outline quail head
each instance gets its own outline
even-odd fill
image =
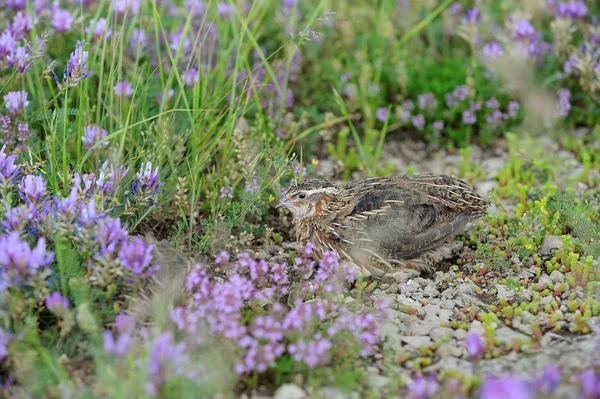
[[[487,202],[476,193],[474,189],[462,181],[445,175],[424,174],[411,177],[407,176],[372,178],[346,184],[340,184],[322,180],[309,179],[291,187],[275,206],[289,209],[295,221],[296,240],[313,242],[318,257],[328,250],[334,250],[339,257],[354,265],[361,275],[379,278],[385,273],[401,268],[432,271],[448,249],[443,245],[465,230],[469,224],[486,214]]]

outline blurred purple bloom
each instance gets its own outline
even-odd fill
[[[47,309],[56,314],[63,312],[68,309],[69,303],[68,299],[64,297],[57,290],[47,296],[45,300],[45,305]]]
[[[484,348],[483,343],[479,334],[472,332],[467,335],[465,342],[465,348],[469,357],[473,359],[481,357],[483,353]]]
[[[377,108],[375,115],[376,119],[383,123],[384,122],[387,120],[388,116],[388,109],[383,107]]]
[[[22,197],[29,201],[33,203],[39,203],[46,192],[46,182],[42,176],[26,175],[24,177],[19,185],[19,190]]]
[[[479,11],[477,7],[474,7],[474,8],[467,10],[465,17],[466,22],[471,24],[475,24],[479,22]]]
[[[71,52],[69,60],[63,72],[63,81],[71,87],[78,85],[83,80],[90,76],[94,71],[88,71],[87,58],[88,60],[88,52],[83,50],[82,45],[78,44],[73,52]]]
[[[121,250],[119,252],[119,258],[124,268],[132,272],[136,276],[145,277],[149,277],[159,269],[158,265],[151,267],[153,244],[146,245],[142,239],[136,236],[135,238],[122,244]]]
[[[11,334],[4,330],[4,329],[0,328],[0,362],[1,362],[7,357],[8,353],[8,344],[11,338]]]
[[[418,130],[422,130],[424,128],[425,124],[425,119],[423,115],[422,114],[418,114],[418,115],[413,116],[411,120],[412,125]]]
[[[184,81],[185,85],[189,87],[193,87],[197,84],[199,80],[198,71],[196,68],[193,67],[184,73]]]
[[[161,387],[173,377],[183,375],[187,372],[189,356],[186,352],[186,347],[183,342],[179,343],[174,342],[173,336],[171,332],[165,332],[154,338],[150,344],[148,376],[149,380],[146,389],[149,395],[154,396],[158,395]]]
[[[107,28],[107,22],[105,18],[100,18],[97,22],[93,19],[90,20],[89,27],[85,30],[89,34],[93,27],[93,34],[92,34],[94,41],[98,41],[101,39],[107,40],[111,36],[112,32],[111,30]]]
[[[250,193],[258,191],[260,187],[260,181],[258,177],[253,177],[251,181],[246,185],[246,192]]]
[[[16,159],[16,155],[6,155],[5,150],[7,145],[3,145],[3,146],[0,150],[0,184],[10,183],[14,183],[19,173],[20,165],[15,163]]]
[[[233,187],[229,186],[224,186],[220,188],[220,198],[233,198]]]
[[[158,104],[162,104],[163,96],[163,92],[159,93],[156,99],[156,100]],[[167,99],[170,100],[174,94],[174,89],[170,89],[167,94]]]
[[[206,8],[203,1],[199,0],[187,0],[186,5],[187,9],[194,13],[192,15],[199,16],[203,15],[206,9]]]
[[[568,12],[570,17],[574,19],[579,19],[584,18],[587,14],[588,9],[584,1],[579,0],[581,1],[572,1],[568,3]]]
[[[39,270],[47,267],[54,261],[54,254],[46,251],[46,243],[44,238],[40,238],[35,248],[32,249],[27,242],[21,241],[18,233],[10,233],[12,234],[0,237],[0,276],[8,281],[17,286],[29,284],[32,278],[37,274]]]
[[[121,14],[125,14],[127,12],[128,15],[134,14],[138,14],[140,10],[141,5],[139,0],[115,0],[113,6],[114,11]]]
[[[127,230],[121,226],[121,220],[118,218],[113,218],[107,217],[98,221],[98,223],[94,226],[93,237],[96,242],[100,245],[100,251],[101,255],[111,257],[120,246],[122,242],[126,240],[128,236]]]
[[[111,331],[104,331],[103,336],[104,346],[104,350],[109,354],[115,356],[121,356],[126,355],[129,351],[132,345],[132,341],[131,333],[127,332],[119,335],[116,341]]]
[[[523,19],[518,22],[517,23],[515,27],[515,32],[518,38],[523,39],[531,38],[536,32],[533,26],[528,20],[524,19]]]
[[[220,17],[225,17],[232,16],[235,12],[235,7],[231,4],[223,2],[219,2],[217,6],[218,10],[218,13]]]
[[[130,38],[130,42],[131,46],[137,49],[138,47],[142,47],[145,45],[147,37],[146,36],[145,30],[142,28],[134,28],[132,32],[132,34]]]
[[[435,376],[430,376],[426,378],[420,376],[412,379],[408,386],[407,399],[432,399],[438,396],[436,394],[439,389],[439,385],[436,380]]]
[[[11,30],[14,35],[16,39],[21,39],[25,37],[28,32],[32,30],[32,20],[30,16],[19,11],[13,18],[13,22],[11,26]]]
[[[119,97],[130,97],[133,93],[133,89],[131,85],[126,81],[117,81],[114,87],[114,93]]]
[[[562,88],[557,91],[559,101],[557,105],[557,115],[564,118],[568,116],[571,108],[570,97],[571,99],[571,94],[570,89]]]
[[[10,112],[16,114],[22,111],[28,106],[29,102],[27,99],[28,93],[24,91],[14,91],[12,92],[8,92],[4,97],[6,109]]]
[[[459,15],[462,11],[463,7],[459,2],[453,2],[448,8],[448,13],[449,11],[450,15],[455,16]]]
[[[490,113],[486,115],[486,121],[489,127],[493,129],[497,128],[502,120],[504,120],[506,116],[499,110],[495,110]]]
[[[557,388],[559,384],[560,376],[560,368],[556,366],[545,366],[544,370],[542,375],[534,381],[536,391],[545,395],[546,396],[551,396]]]
[[[89,149],[90,148],[99,141],[107,137],[107,131],[97,126],[93,125],[89,125],[84,128],[83,138],[82,136],[82,141],[85,147]],[[104,147],[110,143],[106,141],[99,146]]]
[[[488,99],[485,103],[486,108],[491,109],[497,109],[500,105],[498,101],[495,97],[491,97],[493,98]]]
[[[432,126],[435,131],[440,131],[444,128],[445,124],[446,123],[442,120],[438,120],[433,122]]]
[[[308,342],[304,341],[298,341],[288,345],[288,351],[294,358],[297,361],[306,363],[309,367],[313,368],[319,365],[325,364],[330,359],[330,350],[332,347],[332,342],[318,335]]]
[[[119,333],[124,333],[131,332],[134,330],[136,323],[135,317],[128,315],[122,312],[116,317],[115,324],[116,328]]]
[[[513,118],[517,116],[518,111],[520,107],[518,102],[516,101],[510,101],[508,105],[508,113],[511,118]]]
[[[565,73],[570,74],[572,73],[575,67],[579,62],[579,57],[575,54],[570,54],[567,60],[564,64],[563,69]]]
[[[587,369],[574,377],[574,382],[578,383],[580,386],[581,397],[587,399],[597,399],[600,395],[600,380],[596,375],[593,369]]]
[[[470,110],[467,110],[462,113],[462,120],[465,125],[471,125],[475,124],[477,120],[474,112]]]
[[[220,264],[225,264],[229,263],[230,259],[230,255],[225,251],[223,251],[216,257],[215,262],[215,263]]]
[[[55,30],[59,32],[64,32],[69,31],[71,27],[73,22],[73,18],[72,14],[68,11],[63,9],[56,9],[53,13],[52,21],[52,25]]]
[[[533,399],[533,393],[526,381],[521,378],[510,376],[497,377],[499,378],[491,377],[485,377],[480,393],[480,399],[504,399],[508,398],[515,399]]]
[[[438,102],[433,93],[424,93],[426,94],[419,95],[418,98],[419,108],[422,110],[428,109],[426,108],[435,109],[437,106]]]

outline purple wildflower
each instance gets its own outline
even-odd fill
[[[83,80],[90,76],[94,71],[88,71],[87,58],[88,60],[88,52],[83,50],[81,44],[78,44],[73,52],[71,52],[69,60],[63,72],[63,81],[70,87],[76,86]]]
[[[136,322],[135,317],[127,315],[122,311],[116,318],[115,322],[116,330],[120,333],[132,332],[135,327]]]
[[[94,225],[93,235],[94,239],[100,246],[100,255],[111,257],[120,246],[122,242],[126,240],[128,235],[127,230],[121,226],[121,220],[118,218],[113,218],[107,217],[98,221],[95,227]]]
[[[134,28],[132,34],[130,38],[130,43],[133,48],[139,48],[144,46],[146,42],[147,37],[146,36],[145,30],[142,28]]]
[[[197,84],[199,80],[198,71],[196,68],[193,67],[184,73],[184,81],[185,85],[189,87],[193,87]]]
[[[293,356],[296,361],[301,361],[305,363],[310,367],[313,368],[319,365],[325,364],[330,358],[330,351],[332,343],[318,334],[312,340],[307,342],[303,341],[298,341],[288,345],[288,352]]]
[[[418,96],[419,109],[424,110],[428,108],[430,109],[434,109],[438,106],[438,102],[433,93],[425,93],[425,94]]]
[[[154,338],[150,344],[150,356],[148,373],[149,381],[146,387],[148,394],[152,396],[157,396],[160,389],[169,379],[186,373],[186,366],[189,358],[186,352],[186,347],[183,342],[179,343],[174,342],[173,336],[171,332],[165,332]]]
[[[104,331],[103,336],[104,346],[104,350],[109,354],[115,356],[121,356],[126,355],[129,351],[131,347],[133,341],[130,333],[128,332],[120,334],[116,340],[113,335],[111,331]]]
[[[126,81],[117,81],[114,87],[114,92],[117,96],[122,98],[125,97],[130,97],[133,93],[133,89],[131,85]]]
[[[159,177],[159,173],[158,166],[153,170],[152,168],[153,166],[151,162],[147,162],[142,165],[140,169],[136,174],[136,181],[133,182],[134,187],[132,191],[134,195],[138,195],[138,191],[145,194],[154,194],[159,187],[164,184],[158,181]]]
[[[219,2],[217,6],[218,10],[218,13],[220,17],[227,17],[232,16],[235,12],[235,7],[231,4],[230,4],[223,2]]]
[[[19,173],[20,165],[15,163],[16,159],[16,155],[11,155],[7,156],[5,152],[6,146],[5,144],[0,150],[0,184],[5,185],[3,184],[10,183],[14,183]]]
[[[486,108],[491,109],[497,109],[500,105],[498,101],[495,97],[491,97],[493,98],[488,99],[485,103]]]
[[[8,344],[11,338],[11,334],[4,330],[4,329],[0,328],[0,362],[1,362],[7,357],[8,353]]]
[[[220,198],[233,198],[233,187],[229,186],[224,186],[220,188]]]
[[[411,380],[408,386],[407,399],[431,399],[435,398],[437,393],[439,389],[439,385],[434,376],[430,376],[428,377],[417,377]]]
[[[516,399],[533,399],[533,393],[528,384],[527,381],[517,377],[508,376],[498,377],[499,378],[489,377],[485,378],[480,393],[480,399],[503,399],[507,398]]]
[[[527,20],[525,19],[521,19],[515,26],[515,32],[516,34],[519,39],[527,39],[532,37],[536,33],[534,28],[532,24]]]
[[[115,12],[122,14],[128,13],[129,14],[138,14],[141,7],[140,0],[115,0],[113,8]]]
[[[568,58],[565,62],[563,66],[563,69],[566,74],[571,74],[576,66],[579,62],[579,57],[575,54],[570,54]]]
[[[107,131],[97,126],[93,125],[89,125],[84,128],[83,138],[82,136],[82,141],[85,147],[89,149],[90,148],[99,141],[107,137]],[[107,140],[100,145],[100,147],[106,147],[109,143]]]
[[[15,91],[9,92],[4,97],[6,109],[13,114],[17,114],[23,110],[28,106],[29,102],[27,99],[28,93],[24,91]]]
[[[136,276],[145,277],[149,277],[159,269],[158,265],[151,267],[153,244],[146,245],[141,238],[135,237],[133,240],[123,243],[120,251],[119,252],[119,258],[124,268],[132,272]]]
[[[596,399],[600,394],[600,381],[595,374],[594,369],[587,369],[574,377],[574,381],[580,385],[580,391],[583,398],[590,399]]]
[[[462,120],[465,125],[471,125],[475,124],[477,120],[476,116],[474,112],[470,110],[467,110],[462,113]]]
[[[68,309],[69,303],[68,299],[64,297],[57,290],[47,296],[45,300],[45,305],[47,309],[56,314],[60,314]]]
[[[35,203],[39,203],[46,192],[46,182],[43,177],[39,176],[30,175],[26,175],[22,180],[19,186],[19,190],[22,197],[28,201]]]
[[[156,99],[157,103],[160,104],[162,103],[163,97],[163,92],[159,93]],[[170,100],[174,94],[174,89],[170,89],[167,94],[167,99]]]
[[[12,233],[8,235],[0,237],[0,273],[2,279],[6,279],[15,285],[27,285],[39,270],[47,267],[53,262],[54,258],[53,253],[46,252],[46,243],[44,238],[40,238],[35,248],[32,249],[27,242],[21,241],[18,233]]]
[[[89,34],[93,27],[93,37],[94,41],[98,41],[102,39],[107,40],[111,36],[112,32],[111,30],[107,28],[107,22],[105,18],[101,18],[96,22],[94,19],[90,20],[90,24],[86,31]]]
[[[69,31],[71,27],[73,22],[73,18],[72,14],[68,11],[63,9],[57,9],[53,12],[52,25],[55,30],[59,32],[64,32]]]
[[[446,123],[442,120],[438,120],[433,122],[432,126],[435,131],[440,131],[444,128],[445,124]]]
[[[223,251],[216,257],[215,262],[217,264],[225,264],[229,263],[230,259],[230,255],[225,251]]]
[[[260,187],[260,181],[258,177],[253,177],[251,181],[246,185],[246,192],[251,193],[258,191]]]
[[[562,88],[557,91],[558,99],[559,97],[559,102],[557,105],[557,115],[564,118],[568,116],[571,108],[570,97],[571,99],[571,94],[570,89]]]
[[[493,129],[497,128],[500,125],[501,121],[505,119],[507,115],[503,114],[500,110],[494,110],[494,111],[486,115],[486,120],[489,127]]]
[[[465,17],[466,22],[472,24],[476,24],[478,23],[480,18],[479,15],[479,11],[477,7],[474,7],[474,8],[467,10]]]
[[[30,16],[19,11],[13,19],[13,22],[11,26],[11,30],[17,40],[25,37],[28,32],[32,30],[32,20]]]
[[[583,1],[579,0],[581,1],[572,1],[568,4],[568,8],[569,16],[574,19],[579,19],[584,18],[587,14],[588,10],[586,5]]]
[[[388,109],[383,107],[377,108],[375,115],[376,119],[383,123],[384,122],[387,120],[388,116]]]
[[[423,115],[422,114],[418,114],[418,115],[413,116],[411,120],[412,125],[418,130],[422,130],[424,128],[425,124],[425,119]]]
[[[560,377],[560,368],[556,366],[548,366],[545,367],[542,375],[534,381],[536,391],[539,393],[543,393],[545,397],[551,396],[557,388],[559,383]]]
[[[479,334],[471,332],[468,335],[465,340],[465,348],[469,357],[473,359],[479,358],[482,354],[484,349],[482,340]]]
[[[520,106],[519,107],[519,103],[516,101],[510,101],[508,105],[508,113],[511,118],[512,118],[516,117]]]

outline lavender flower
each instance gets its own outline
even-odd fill
[[[148,373],[149,381],[146,387],[148,394],[152,396],[157,396],[161,387],[171,378],[183,375],[193,376],[188,374],[191,371],[188,366],[189,356],[186,351],[187,349],[184,343],[175,343],[171,332],[165,332],[154,338],[150,344],[150,348],[149,352],[150,356]]]
[[[497,378],[491,377],[485,378],[480,392],[480,399],[504,399],[509,397],[512,399],[533,399],[533,393],[527,381],[517,377],[507,376]]]
[[[217,6],[218,10],[218,13],[220,17],[227,17],[232,16],[235,12],[235,7],[231,4],[223,2],[219,2]]]
[[[107,131],[97,126],[93,125],[89,125],[84,128],[82,142],[86,148],[90,148],[99,141],[107,137]],[[100,145],[100,147],[106,147],[109,143],[107,140]]]
[[[75,49],[71,54],[63,73],[63,80],[69,87],[73,87],[79,84],[83,80],[90,76],[94,71],[88,71],[87,58],[88,60],[88,52],[83,50],[82,45],[78,44]]]
[[[233,187],[229,186],[225,186],[220,188],[220,198],[233,198]]]
[[[436,131],[440,131],[444,128],[445,124],[446,123],[442,120],[438,120],[433,122],[432,126],[435,132]]]
[[[330,341],[324,338],[318,333],[312,340],[307,342],[301,341],[294,343],[288,345],[288,351],[294,358],[297,361],[306,363],[309,367],[313,368],[319,365],[325,364],[330,358],[330,351],[332,344]]]
[[[580,386],[581,397],[588,399],[596,399],[600,393],[600,381],[595,374],[594,369],[587,369],[574,377],[574,382],[578,383]]]
[[[35,204],[40,202],[42,198],[46,192],[46,182],[43,177],[39,176],[30,175],[26,175],[23,179],[19,186],[19,191],[21,195],[25,200]]]
[[[416,377],[410,382],[408,386],[407,399],[431,399],[435,398],[437,393],[439,389],[439,385],[434,376],[430,376],[426,378],[424,377]]]
[[[54,261],[54,254],[46,252],[46,243],[44,238],[40,238],[35,248],[30,248],[29,244],[20,240],[18,233],[12,233],[8,235],[0,237],[0,276],[16,286],[26,285],[30,283],[32,278],[42,269],[47,267]]]
[[[515,32],[518,38],[521,39],[528,39],[535,35],[535,30],[531,23],[527,20],[523,19],[518,22],[517,23],[515,27]]]
[[[130,97],[133,93],[133,89],[131,85],[126,81],[117,81],[114,87],[114,92],[117,96],[122,98],[125,97]]]
[[[72,14],[68,11],[63,9],[56,9],[53,13],[52,24],[53,28],[57,31],[62,33],[68,31],[71,27],[73,22],[73,18]]]
[[[8,184],[6,183],[12,184],[16,181],[19,171],[20,165],[15,163],[16,159],[16,155],[11,155],[7,156],[5,152],[6,146],[5,144],[0,150],[0,184],[3,185]]]
[[[579,58],[577,54],[570,54],[568,58],[565,62],[563,66],[563,69],[566,74],[571,74],[576,66],[577,66],[579,62]]]
[[[418,96],[418,100],[419,106],[421,110],[430,109],[435,109],[437,106],[438,102],[433,93],[425,93],[425,94]]]
[[[4,329],[0,328],[0,362],[1,362],[7,357],[8,353],[8,344],[11,339],[11,334],[4,330]]]
[[[491,97],[493,98],[488,99],[485,103],[486,108],[491,109],[497,109],[500,105],[498,101],[495,97]]]
[[[465,340],[465,348],[469,357],[473,359],[479,358],[482,354],[484,349],[482,341],[479,334],[471,332],[467,336]]]
[[[474,112],[470,110],[467,110],[462,113],[462,119],[464,124],[467,125],[472,125],[476,123],[476,119],[477,120]]]
[[[102,39],[106,40],[111,37],[112,31],[107,28],[107,22],[105,18],[101,18],[96,22],[94,19],[90,20],[89,27],[85,30],[89,34],[92,30],[93,34],[94,41],[98,41]]]
[[[148,277],[155,273],[159,269],[159,265],[151,267],[153,244],[146,245],[141,238],[135,237],[133,240],[123,243],[120,251],[119,252],[119,258],[124,268],[132,272],[135,276],[142,277]]]
[[[110,331],[104,331],[103,335],[104,349],[108,354],[115,356],[123,356],[127,354],[131,348],[133,342],[132,338],[131,333],[128,332],[120,334],[116,340],[113,335]]]
[[[251,181],[246,185],[246,192],[251,193],[258,191],[260,187],[260,181],[258,177],[253,177]]]
[[[29,102],[27,99],[28,93],[24,91],[15,91],[9,92],[4,97],[6,107],[8,111],[14,114],[18,114],[28,106]]]
[[[559,367],[553,366],[547,366],[544,370],[542,375],[534,381],[535,390],[539,393],[543,394],[547,397],[552,395],[557,388],[559,383],[560,375],[560,371]]]
[[[115,12],[122,14],[128,13],[129,14],[138,14],[141,8],[141,4],[140,0],[115,0],[113,8]]]
[[[136,48],[143,47],[145,44],[147,39],[145,31],[143,28],[134,28],[132,34],[130,38],[130,43],[132,47],[138,49]]]
[[[572,1],[568,3],[568,12],[570,17],[574,19],[580,19],[584,18],[587,14],[588,9],[584,1],[579,0],[581,1]]]
[[[57,290],[47,296],[45,300],[45,305],[47,309],[56,314],[60,314],[68,309],[69,303],[68,299],[64,297]]]
[[[520,106],[519,107],[519,103],[516,101],[510,101],[508,105],[508,113],[511,118],[512,118],[516,117]]]
[[[571,99],[571,94],[570,90],[565,88],[561,88],[556,92],[559,98],[559,102],[557,105],[557,115],[564,118],[568,116],[571,108],[570,97]]]
[[[479,15],[479,11],[477,7],[474,7],[474,8],[467,10],[465,17],[465,21],[470,24],[476,24],[478,23],[480,19]]]
[[[21,39],[25,37],[27,33],[31,31],[32,27],[32,20],[30,16],[23,13],[19,11],[13,18],[13,22],[11,26],[11,30],[16,40]]]
[[[494,111],[486,115],[486,120],[489,127],[493,129],[497,128],[504,119],[505,119],[506,115],[502,113],[502,112],[498,110],[494,110]]]
[[[423,115],[422,114],[418,114],[418,115],[413,116],[411,120],[412,125],[418,130],[422,130],[424,128],[425,124],[425,119]]]
[[[388,116],[388,109],[383,107],[377,108],[375,115],[376,119],[383,123],[384,122],[387,120]]]

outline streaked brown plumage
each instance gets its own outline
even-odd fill
[[[340,257],[356,265],[360,273],[365,276],[381,277],[384,273],[399,268],[431,270],[442,255],[445,243],[466,229],[467,224],[483,216],[487,208],[487,202],[476,193],[474,189],[462,181],[443,175],[425,174],[411,177],[407,176],[373,178],[346,184],[338,184],[327,181],[311,179],[291,187],[276,206],[290,209],[295,221],[296,238],[300,241],[310,241],[315,244],[318,256],[328,249],[336,251]]]

